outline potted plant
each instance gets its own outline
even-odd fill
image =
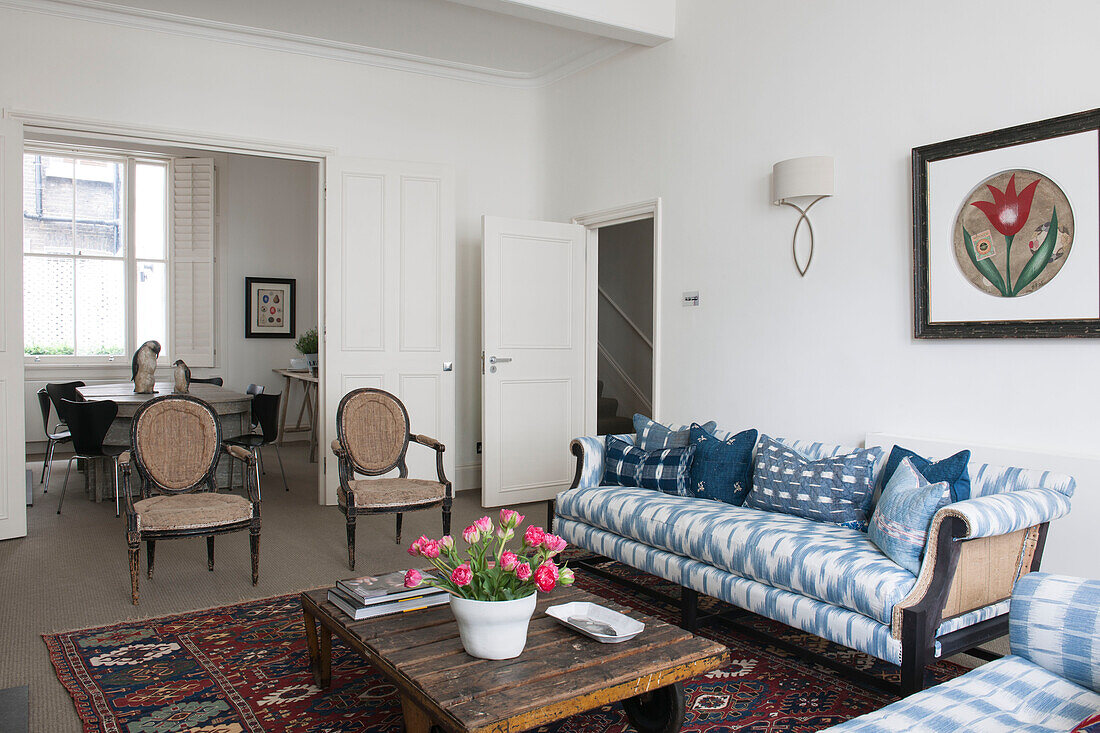
[[[557,585],[571,585],[574,580],[573,570],[556,564],[554,559],[566,546],[565,540],[531,524],[522,535],[522,546],[517,553],[505,548],[518,534],[518,528],[525,517],[510,509],[501,509],[499,527],[494,530],[492,520],[485,515],[463,531],[462,538],[468,548],[461,554],[450,535],[434,540],[421,535],[408,549],[409,555],[427,558],[434,569],[426,575],[413,568],[406,572],[405,584],[409,589],[426,585],[446,590],[464,648],[471,656],[494,660],[514,658],[522,652],[526,642],[528,626],[536,605],[537,591],[549,592]]]
[[[318,365],[318,332],[317,328],[312,328],[303,332],[296,341],[295,347],[303,356],[307,362],[307,366],[311,369],[315,369]]]

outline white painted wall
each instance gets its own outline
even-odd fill
[[[540,95],[531,91],[455,81],[297,54],[246,47],[174,34],[68,19],[18,10],[0,9],[0,108],[222,136],[332,148],[345,155],[450,164],[456,171],[458,316],[458,431],[456,487],[465,488],[480,485],[475,444],[480,434],[480,217],[484,212],[537,219],[542,213],[544,170],[543,118]]]
[[[1037,10],[1025,0],[902,3],[873,0],[772,1],[681,0],[675,40],[654,49],[634,49],[550,87],[547,103],[548,160],[555,165],[548,214],[562,221],[580,212],[659,196],[663,198],[663,317],[662,412],[672,421],[714,417],[730,428],[757,426],[766,433],[856,443],[872,430],[1088,456],[1100,454],[1100,382],[1095,377],[1100,351],[1097,340],[916,341],[912,337],[910,148],[1100,106],[1095,70],[1100,63],[1094,30],[1100,22],[1100,5],[1090,0],[1061,0]],[[773,162],[807,154],[832,154],[837,159],[837,195],[814,208],[817,248],[808,276],[799,278],[788,250],[796,215],[769,203],[769,176]],[[1051,569],[1080,568],[1095,541],[1083,532],[1045,563]],[[1100,475],[1080,482],[1073,511],[1095,516],[1100,509]],[[701,290],[702,307],[681,308],[677,299],[682,290]]]

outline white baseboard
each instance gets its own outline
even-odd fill
[[[467,464],[456,466],[456,474],[453,484],[455,491],[479,490],[482,484],[481,479],[481,462]]]

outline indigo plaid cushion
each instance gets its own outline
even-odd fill
[[[889,456],[881,475],[881,486],[885,488],[903,459],[910,458],[912,465],[928,482],[935,483],[946,481],[950,486],[951,502],[963,501],[970,498],[970,480],[968,472],[968,464],[972,453],[968,450],[963,450],[947,458],[937,461],[922,457],[910,450],[894,445]]]
[[[866,531],[873,491],[874,466],[883,453],[879,447],[859,450],[853,453],[810,461],[792,449],[762,433],[758,445],[752,487],[743,505],[747,507],[784,513]]]
[[[637,436],[637,443],[640,448],[647,451],[652,451],[687,446],[690,441],[690,429],[686,426],[666,426],[656,422],[641,414],[634,414],[633,419],[634,426]],[[717,426],[716,421],[709,421],[701,426],[709,432],[714,432]]]
[[[884,554],[915,575],[919,575],[924,552],[932,519],[936,512],[950,501],[950,489],[947,481],[931,483],[915,468],[912,459],[907,457],[902,460],[884,489],[874,511],[868,531],[868,537]]]
[[[605,438],[605,455],[603,484],[645,488],[681,496],[687,496],[687,486],[691,463],[695,453],[695,445],[655,451],[645,451],[608,434]]]
[[[755,429],[746,430],[721,440],[699,424],[692,424],[690,431],[691,445],[695,446],[696,451],[691,468],[691,483],[688,493],[693,496],[721,501],[740,506],[751,487],[753,467],[752,454],[758,435]]]

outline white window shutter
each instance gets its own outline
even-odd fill
[[[171,359],[183,359],[191,367],[214,367],[214,256],[215,178],[214,161],[210,158],[173,159],[171,173],[172,210],[171,239]]]

